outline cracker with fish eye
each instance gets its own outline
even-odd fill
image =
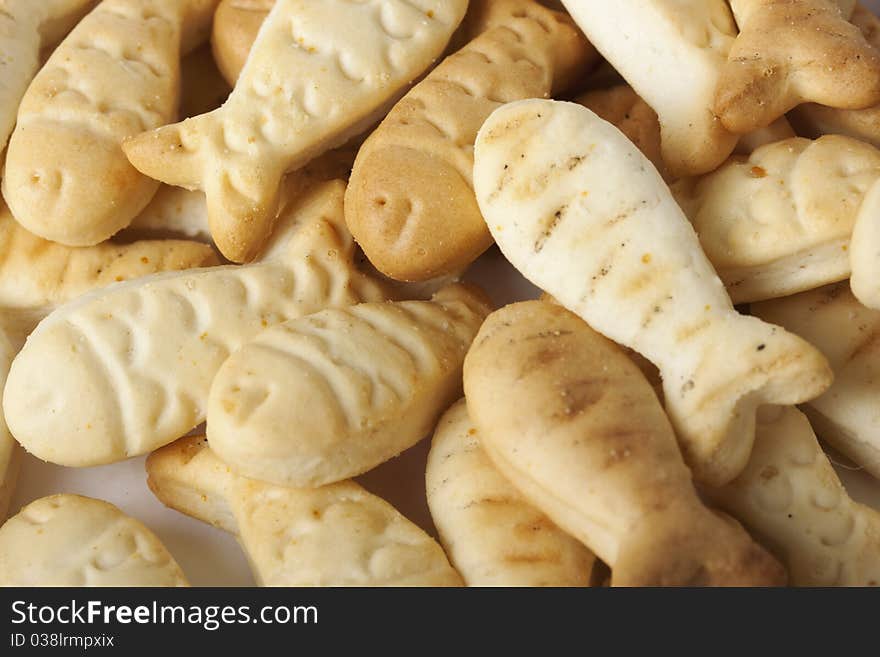
[[[220,264],[210,246],[189,241],[169,240],[142,241],[126,244],[103,243],[90,247],[70,247],[47,241],[28,232],[14,220],[4,203],[0,199],[0,388],[4,387],[11,362],[37,324],[56,307],[86,292],[119,282],[159,272],[181,270]],[[0,521],[4,520],[14,490],[22,456],[22,450],[9,431],[5,418],[0,413]]]
[[[188,586],[188,582],[176,561],[156,536],[144,525],[107,502],[77,495],[61,494],[41,498],[27,505],[0,528],[0,586],[31,587],[59,586],[118,587],[175,587]]]
[[[778,298],[843,280],[850,276],[853,253],[865,245],[880,244],[868,236],[856,238],[854,230],[868,191],[880,176],[880,151],[869,145],[844,136],[828,135],[814,141],[802,138],[792,138],[761,147],[746,158],[737,155],[711,174],[677,182],[671,187],[676,199],[692,223],[705,253],[724,283],[733,302],[742,303]]]
[[[454,284],[437,292],[431,300],[370,303],[325,310],[272,327],[238,349],[221,367],[213,381],[207,406],[208,438],[213,451],[241,475],[286,486],[316,487],[360,475],[408,449],[430,432],[442,412],[461,394],[461,368],[467,349],[490,308],[481,291]]]
[[[26,91],[18,111],[17,124],[9,142],[2,189],[5,200],[18,221],[30,231],[46,239],[72,246],[95,245],[125,227],[147,204],[159,185],[132,167],[122,150],[122,140],[175,119],[179,98],[181,41],[187,24],[209,23],[214,7],[204,0],[106,0],[79,22],[48,59]]]
[[[485,18],[486,30],[442,62],[396,104],[358,152],[346,197],[346,222],[372,264],[388,277],[406,281],[421,281],[455,272],[471,264],[492,242],[474,196],[472,181],[474,139],[485,118],[501,104],[522,98],[545,97],[565,89],[599,58],[568,17],[546,9],[532,0],[502,0],[491,5],[494,12]]]
[[[461,578],[449,563],[441,547],[388,503],[349,480],[314,489],[288,488],[245,478],[234,473],[210,450],[203,436],[182,439],[151,454],[146,463],[149,487],[163,504],[236,535],[258,584],[266,586],[462,586]]]
[[[467,0],[318,0],[304,4],[298,0],[278,0],[265,20],[233,90],[224,105],[214,111],[132,137],[123,144],[126,155],[137,170],[164,183],[205,191],[212,236],[221,253],[233,262],[251,262],[271,234],[283,176],[364,131],[387,113],[387,108],[439,57],[465,12]]]
[[[488,457],[529,502],[548,515],[557,525],[592,549],[612,570],[611,586],[732,586],[784,584],[784,569],[738,525],[705,507],[695,489],[670,424],[649,382],[620,348],[591,329],[583,320],[560,306],[542,301],[515,303],[491,314],[481,328],[465,361],[464,385],[468,408]]]
[[[13,435],[28,451],[47,461],[73,467],[109,463],[150,451],[183,435],[204,421],[211,380],[230,353],[268,326],[327,308],[386,298],[380,286],[353,266],[354,245],[341,217],[344,182],[320,182],[300,191],[282,213],[278,232],[260,261],[244,267],[224,266],[153,275],[92,292],[56,309],[39,325],[13,363],[4,394],[4,410]]]
[[[531,99],[506,105],[493,113],[481,129],[475,149],[475,187],[482,212],[501,251],[523,275],[606,336],[641,353],[661,370],[666,407],[695,478],[718,486],[731,480],[746,466],[752,445],[756,407],[766,403],[789,404],[805,402],[821,394],[831,384],[831,370],[820,352],[800,338],[770,324],[737,313],[702,248],[693,229],[658,172],[622,133],[579,104]]]

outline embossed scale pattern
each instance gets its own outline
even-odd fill
[[[212,383],[208,409],[208,435],[212,449],[241,474],[264,481],[300,487],[314,487],[352,477],[369,470],[408,448],[429,432],[437,416],[460,394],[461,369],[465,354],[486,312],[472,309],[464,296],[450,300],[370,303],[326,310],[273,327],[240,349],[223,366]],[[440,293],[462,294],[461,287]]]
[[[827,135],[815,141],[801,138],[786,139],[758,148],[748,159],[733,158],[716,171],[701,178],[680,181],[673,186],[673,192],[695,227],[704,250],[736,303],[778,298],[844,279],[850,274],[850,243],[857,214],[868,189],[880,174],[880,151],[871,146],[840,135]]]
[[[801,336],[823,352],[834,370],[834,381],[825,393],[809,401],[804,408],[818,436],[876,477],[880,477],[880,420],[876,408],[877,385],[880,368],[880,312],[864,307],[853,294],[847,281],[783,298],[752,304],[752,312],[766,321],[773,322]]]
[[[324,0],[306,3],[296,0],[279,0],[265,21],[237,83],[227,102],[220,109],[146,135],[128,147],[128,155],[138,169],[164,182],[203,189],[207,195],[213,235],[224,254],[237,261],[246,260],[268,231],[270,210],[284,172],[301,167],[367,121],[438,56],[463,15],[466,3],[461,0]],[[239,234],[238,221],[249,219],[251,235]]]
[[[393,304],[364,304],[326,311],[285,324],[263,334],[246,346],[239,359],[243,367],[248,361],[248,351],[269,353],[273,358],[281,359],[291,371],[310,372],[310,381],[326,390],[327,415],[341,419],[343,432],[366,428],[373,418],[381,418],[390,411],[411,402],[418,382],[432,380],[458,367],[476,327],[462,325],[443,307],[430,302],[401,302]],[[255,375],[248,383],[247,395],[253,399],[267,400],[276,386],[274,382]],[[250,405],[236,406],[236,422],[243,425],[257,408]],[[383,353],[383,361],[376,361],[375,352]],[[237,387],[242,383],[233,379]]]
[[[696,0],[671,0],[660,0],[656,3],[658,13],[671,23],[676,25],[684,39],[697,49],[708,51],[720,61],[724,59],[736,34],[735,24],[731,21],[730,11],[723,2]],[[681,5],[687,5],[683,11]]]
[[[265,324],[322,307],[329,272],[315,267],[305,286],[297,287],[297,277],[289,268],[260,265],[245,271],[229,269],[220,272],[196,273],[155,282],[127,293],[110,294],[85,311],[74,313],[64,319],[58,330],[63,331],[66,342],[88,351],[118,393],[118,431],[139,451],[145,447],[152,426],[158,435],[173,437],[187,426],[197,424],[204,412],[197,400],[206,397],[210,376],[247,335],[254,334]],[[159,326],[181,337],[180,341],[159,341],[150,336]],[[139,408],[138,399],[151,400],[147,408]],[[160,370],[155,367],[158,361],[164,364]]]
[[[451,560],[469,586],[585,586],[589,584],[594,557],[586,547],[560,529],[543,513],[529,503],[492,463],[481,445],[479,435],[469,418],[464,400],[456,404],[441,418],[434,436],[426,470],[427,497],[432,517]]]
[[[517,18],[504,27],[494,27],[445,60],[397,104],[366,144],[366,152],[396,145],[423,151],[451,163],[463,178],[470,183],[473,169],[473,142],[483,121],[499,105],[523,98],[544,97],[549,94],[552,82],[553,28],[530,18]]]
[[[528,1],[497,4],[492,9],[504,16],[489,16],[483,32],[445,60],[399,101],[361,148],[352,173],[346,209],[346,220],[371,261],[385,274],[401,280],[423,280],[464,268],[492,243],[474,196],[472,182],[474,140],[482,123],[498,105],[524,98],[549,96],[556,82],[564,84],[574,71],[583,71],[591,53],[579,39],[576,28],[559,14]]]
[[[460,577],[450,566],[440,546],[385,501],[371,494],[355,482],[346,481],[314,489],[289,488],[245,478],[236,474],[209,449],[205,437],[189,437],[156,451],[146,461],[150,488],[166,505],[236,534],[258,583],[264,586],[388,586],[401,585],[452,586],[461,585]]]
[[[324,125],[347,120],[341,116],[346,104],[357,102],[359,96],[376,95],[394,80],[412,73],[408,59],[434,38],[437,30],[450,29],[456,22],[456,5],[427,0],[324,0],[305,6],[295,0],[280,0],[267,20],[267,28],[244,69],[240,81],[224,108],[213,115],[216,142],[205,144],[196,134],[197,148],[210,147],[226,156],[243,156],[248,160],[257,148],[285,154],[302,146],[303,133],[318,134]],[[190,148],[186,126],[182,131],[184,149]],[[351,15],[350,21],[333,20],[341,15]],[[284,72],[292,70],[302,71],[300,75],[290,76]],[[309,83],[309,79],[321,79],[321,84]]]
[[[34,80],[22,101],[18,120],[21,125],[36,121],[56,121],[76,124],[99,135],[109,135],[118,140],[163,124],[173,115],[177,94],[173,90],[178,81],[178,46],[182,16],[179,4],[165,0],[105,0],[98,9],[85,18],[55,52]]]
[[[532,100],[501,107],[486,123],[477,141],[474,175],[478,200],[493,236],[506,257],[531,280],[608,337],[643,354],[662,370],[667,408],[684,445],[690,466],[698,468],[697,478],[708,477],[721,484],[744,466],[750,443],[749,417],[757,403],[796,403],[820,394],[830,382],[830,372],[820,354],[800,339],[776,327],[736,313],[723,286],[701,248],[697,236],[658,173],[645,158],[618,130],[578,104]],[[725,474],[700,472],[699,467],[729,469]],[[722,448],[727,453],[716,463],[708,464]]]
[[[47,239],[72,246],[90,246],[102,242],[127,225],[149,201],[159,184],[138,172],[127,159],[121,145],[124,139],[164,124],[176,115],[179,92],[179,64],[181,30],[188,4],[170,0],[105,0],[75,26],[39,71],[21,101],[16,127],[9,142],[2,193],[17,220],[28,230]]]
[[[456,584],[458,579],[438,545],[385,501],[370,494],[353,482],[342,482],[316,489],[289,489],[256,485],[232,503],[239,526],[240,539],[254,565],[258,579],[265,584],[279,586],[436,586]],[[328,555],[333,555],[332,566],[328,566]]]
[[[64,303],[85,292],[117,282],[155,273],[217,264],[218,260],[209,245],[179,240],[153,240],[127,244],[102,243],[93,247],[79,248],[69,247],[35,236],[20,226],[0,200],[0,308],[34,308]]]
[[[38,327],[14,363],[11,376],[14,392],[5,397],[4,404],[14,436],[32,452],[53,462],[82,464],[107,462],[148,451],[179,437],[204,420],[209,387],[214,374],[231,352],[265,327],[329,307],[359,302],[352,284],[360,275],[353,271],[346,248],[335,237],[335,230],[321,230],[321,220],[291,245],[290,261],[269,261],[245,267],[225,267],[161,274],[90,294],[59,309]],[[43,376],[42,367],[48,357],[59,374],[51,378]]]
[[[730,485],[711,494],[716,500],[739,518],[781,556],[786,563],[792,584],[802,586],[880,586],[880,514],[874,509],[854,502],[847,493],[814,435],[807,418],[793,407],[773,409],[777,417],[759,420],[755,446],[747,469]]]
[[[36,500],[0,528],[0,585],[25,586],[186,586],[187,582],[177,563],[155,536],[144,526],[106,502],[74,495],[57,495]]]
[[[702,178],[684,204],[709,257],[715,267],[732,267],[765,264],[792,254],[792,244],[803,250],[816,248],[824,242],[849,238],[862,199],[870,186],[880,175],[880,151],[845,137],[832,135],[812,142],[801,138],[794,138],[759,149],[747,160],[732,160],[718,170]],[[845,249],[839,249],[844,258],[847,254]]]

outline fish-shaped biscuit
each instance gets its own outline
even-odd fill
[[[0,528],[0,586],[31,587],[35,586],[98,587],[173,587],[188,586],[188,582],[176,561],[156,536],[145,526],[107,502],[77,495],[60,494],[41,498],[27,505]]]
[[[816,587],[839,586],[880,586],[880,512],[850,498],[817,440],[806,417],[793,407],[768,407],[761,408],[758,417],[755,446],[746,470],[726,487],[705,490],[710,499],[736,517],[782,560],[788,571],[791,585]]]
[[[105,0],[76,26],[39,71],[21,101],[16,127],[9,142],[2,193],[14,216],[25,228],[44,238],[74,247],[98,244],[126,226],[148,204],[159,184],[136,170],[127,159],[121,148],[122,140],[175,119],[179,99],[181,43],[186,25],[209,24],[216,0]]]
[[[183,435],[204,421],[211,380],[230,353],[268,326],[330,307],[384,299],[384,292],[373,281],[356,270],[352,261],[354,245],[342,218],[343,182],[321,182],[297,194],[283,214],[280,229],[260,261],[248,266],[215,267],[154,275],[89,293],[55,310],[36,328],[13,363],[4,394],[4,410],[13,435],[30,452],[42,459],[63,465],[82,466],[112,462],[150,451]]]
[[[451,566],[439,545],[389,504],[352,481],[345,481],[315,489],[299,489],[276,486],[238,476],[213,454],[203,437],[188,437],[155,452],[147,459],[148,486],[163,504],[234,534],[245,552],[257,583],[262,586],[461,586],[461,578]]]
[[[593,0],[562,0],[564,4],[590,41],[658,115],[662,133],[662,155],[672,177],[704,174],[713,170],[731,154],[739,138],[724,128],[713,111],[712,106],[718,81],[737,33],[737,28],[727,2],[723,0],[615,0],[611,3]]]
[[[474,196],[472,181],[474,139],[485,118],[502,103],[525,98],[543,98],[564,90],[599,58],[567,15],[546,9],[532,0],[497,0],[490,5],[491,12],[484,18],[486,29],[457,52],[450,55],[399,101],[361,147],[353,169],[345,205],[347,224],[372,264],[388,277],[406,281],[421,281],[464,269],[492,244]]]
[[[834,384],[824,393],[801,408],[806,413],[818,436],[880,479],[880,415],[876,412],[880,387],[880,311],[867,308],[858,301],[845,281],[781,299],[771,300],[750,305],[753,314],[799,335],[821,350],[830,363],[834,373]]]
[[[442,52],[465,12],[467,0],[295,0],[278,0],[265,20],[231,95],[218,110],[130,138],[123,146],[130,161],[141,172],[163,182],[206,192],[212,237],[223,255],[235,262],[252,261],[271,232],[283,175],[359,134],[387,113],[387,109]]]
[[[478,432],[469,418],[465,400],[460,400],[446,412],[439,422],[433,438],[426,471],[427,497],[433,519],[450,559],[469,586],[589,586],[596,558],[584,545],[558,527],[543,513],[527,501],[510,481],[497,469],[483,449]]]
[[[721,486],[736,476],[747,464],[753,436],[755,408],[764,403],[797,404],[819,396],[832,382],[828,363],[814,347],[780,328],[737,313],[699,243],[693,229],[655,168],[618,130],[579,104],[531,99],[503,106],[488,119],[476,141],[475,186],[483,215],[501,251],[525,277],[587,321],[594,329],[647,357],[661,370],[667,409],[689,465],[698,479]]]
[[[212,384],[207,408],[208,436],[211,449],[241,475],[286,486],[315,487],[357,476],[398,455],[429,434],[441,413],[461,394],[461,369],[466,351],[491,307],[480,292],[456,283],[437,292],[430,301],[367,303],[325,310],[272,327],[241,347],[222,365]]]
[[[880,54],[868,42],[858,27],[852,25],[834,0],[731,0],[730,5],[740,29],[719,79],[713,107],[721,123],[729,130],[742,134],[768,125],[801,103],[815,102],[843,109],[863,109],[880,103]]]
[[[851,251],[866,241],[855,239],[853,231],[867,192],[880,175],[880,150],[845,136],[829,135],[814,141],[802,138],[793,138],[762,146],[747,158],[735,156],[716,171],[701,177],[679,181],[671,187],[675,197],[695,228],[704,251],[720,277],[735,304],[782,297],[842,280],[850,275]]]
[[[97,0],[6,0],[0,6],[0,79],[0,153],[1,155],[14,128],[20,102],[39,67],[41,54],[44,50],[54,48],[73,26],[97,4]]]
[[[696,492],[670,424],[650,384],[623,351],[566,309],[543,300],[512,304],[488,316],[465,361],[464,384],[467,406],[488,457],[527,500],[549,516],[561,528],[584,543],[611,568],[613,586],[649,586],[768,585],[785,583],[783,568],[738,525],[706,508]]]

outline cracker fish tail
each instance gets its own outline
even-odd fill
[[[241,166],[232,166],[233,162],[223,163],[224,170],[217,174],[206,172],[212,158],[208,157],[208,134],[223,129],[215,111],[147,132],[128,139],[122,144],[126,155],[135,168],[154,179],[188,189],[205,191],[212,236],[223,255],[234,262],[249,262],[256,257],[270,234],[275,219],[284,167],[270,159],[251,162],[247,169]],[[245,224],[250,238],[246,240],[239,239]]]
[[[832,383],[833,375],[825,358],[811,345],[796,335],[755,318],[732,315],[699,341],[699,358],[680,371],[665,368],[663,385],[667,412],[676,430],[684,456],[698,480],[714,485],[722,485],[734,479],[747,464],[752,448],[757,408],[766,404],[788,405],[801,403],[818,396]]]
[[[754,435],[754,412],[760,404],[795,404],[820,395],[833,379],[828,363],[815,348],[781,328],[738,314],[700,245],[698,238],[657,170],[620,131],[582,106],[554,101],[528,100],[502,106],[487,120],[476,140],[474,182],[483,217],[502,252],[526,277],[605,336],[642,354],[661,370],[668,410],[687,460],[699,481],[723,486],[746,466]]]

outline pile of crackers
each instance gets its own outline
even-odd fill
[[[236,535],[259,586],[853,586],[880,585],[880,513],[850,498],[819,439],[877,478],[880,467],[880,17],[847,0],[184,0],[0,0],[0,150],[3,162],[0,213],[0,521],[6,516],[23,452],[65,468],[110,464],[146,454],[146,485],[164,505]],[[0,526],[0,585],[186,586],[186,574],[152,530],[105,501],[62,493],[31,502]],[[418,471],[431,517],[419,525],[360,481],[423,441],[431,441],[426,466]],[[498,308],[466,275],[473,263],[494,248],[544,295]]]

